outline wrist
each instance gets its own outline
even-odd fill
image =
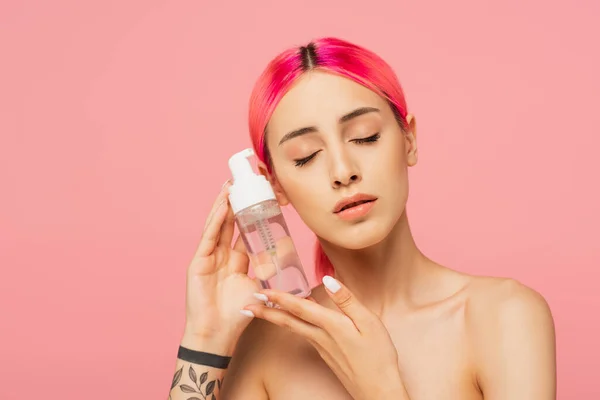
[[[215,337],[210,337],[195,335],[187,332],[183,334],[180,345],[191,350],[204,352],[224,356],[232,356],[236,342],[223,336]]]

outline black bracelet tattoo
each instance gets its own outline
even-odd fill
[[[222,356],[205,352],[188,349],[182,346],[179,346],[178,354],[177,357],[182,360],[190,362],[195,364],[207,366],[222,369],[226,369],[230,363],[231,357],[227,356]]]

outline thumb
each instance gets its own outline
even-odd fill
[[[334,303],[338,306],[338,308],[352,320],[359,331],[363,331],[363,328],[368,327],[370,322],[374,315],[371,311],[366,308],[354,295],[347,287],[333,277],[327,275],[323,277],[322,281]]]

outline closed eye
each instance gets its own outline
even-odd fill
[[[364,144],[373,143],[379,140],[380,136],[379,132],[375,134],[368,137],[362,138],[358,138],[350,141],[359,144]],[[294,160],[296,167],[301,167],[305,165],[313,159],[320,151],[320,150],[304,158]]]
[[[295,159],[295,166],[297,167],[301,167],[306,164],[317,155],[320,151],[320,150],[304,158],[299,159]]]
[[[360,144],[368,143],[372,143],[377,141],[380,137],[380,133],[379,132],[371,136],[364,138],[359,138],[351,140],[352,142]]]

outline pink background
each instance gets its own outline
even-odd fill
[[[196,245],[210,204],[227,175],[227,156],[249,145],[246,127],[247,100],[254,80],[271,57],[284,48],[323,35],[336,35],[369,47],[391,63],[403,82],[410,108],[419,120],[420,163],[411,173],[410,219],[421,248],[437,261],[466,272],[514,277],[540,291],[552,306],[558,331],[559,399],[598,399],[600,362],[599,218],[600,60],[598,50],[600,2],[517,0],[490,2],[471,0],[369,1],[313,0],[296,3],[266,0],[229,2],[207,1],[63,1],[5,1],[0,4],[0,350],[0,399],[9,400],[27,397],[107,399],[166,399],[183,325],[185,270]],[[313,237],[290,210],[289,222],[310,271]]]

